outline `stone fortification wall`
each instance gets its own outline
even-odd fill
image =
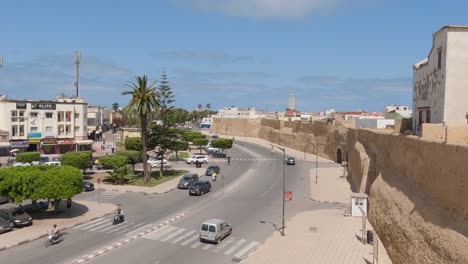
[[[446,144],[425,140],[412,136],[395,135],[366,130],[350,130],[348,134],[349,160],[348,169],[352,183],[358,191],[369,193],[369,208],[368,217],[385,246],[394,263],[468,263],[468,253],[463,248],[468,248],[468,194],[466,190],[468,186],[468,165],[466,161],[468,157],[468,146]]]

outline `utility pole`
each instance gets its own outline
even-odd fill
[[[318,184],[318,151],[319,153],[318,144],[318,136],[316,136],[316,184]]]
[[[76,88],[76,97],[80,96],[79,95],[79,71],[80,57],[80,53],[79,51],[75,51],[74,56],[74,61],[76,69],[75,81],[74,84]]]

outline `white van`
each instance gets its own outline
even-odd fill
[[[206,241],[213,242],[217,244],[223,239],[228,236],[232,234],[232,225],[227,222],[223,220],[219,219],[209,219],[204,222],[201,227],[200,234],[199,236],[200,242]]]

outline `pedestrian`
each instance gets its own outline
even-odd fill
[[[230,162],[231,158],[232,157],[228,156],[228,165],[230,165]]]
[[[70,217],[71,208],[72,204],[72,200],[73,199],[69,198],[67,200],[67,212]]]

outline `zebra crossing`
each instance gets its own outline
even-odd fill
[[[259,246],[259,242],[255,241],[248,241],[247,239],[230,236],[227,237],[217,245],[215,244],[203,243],[199,241],[199,233],[195,230],[190,230],[173,226],[165,226],[147,234],[142,237],[146,239],[167,243],[175,244],[201,250],[208,251],[215,253],[220,253],[237,258],[246,257],[250,251],[251,252]]]
[[[107,202],[111,201],[115,198],[123,194],[124,193],[119,191],[101,190],[99,194],[97,190],[95,190],[93,194],[93,195],[90,196],[83,199],[86,200],[93,201],[97,201],[100,199],[101,202]]]
[[[109,234],[125,234],[126,236],[130,236],[139,232],[155,224],[153,223],[147,223],[141,222],[137,223],[126,221],[122,222],[117,225],[113,225],[113,218],[99,218],[92,221],[73,227],[72,229],[77,229],[82,231],[91,232],[101,232]]]

